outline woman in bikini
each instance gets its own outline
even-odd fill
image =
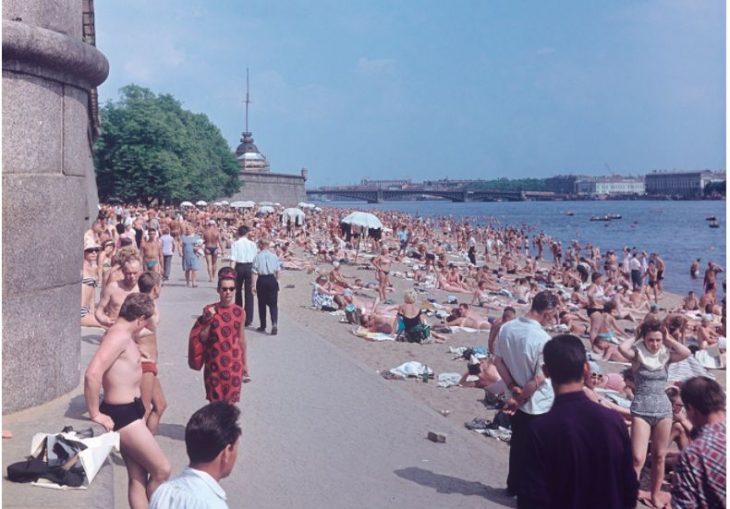
[[[652,460],[650,492],[640,493],[640,500],[650,507],[663,508],[667,506],[668,500],[662,495],[661,488],[665,466],[665,458],[671,432],[673,415],[671,403],[665,392],[668,379],[668,364],[686,359],[691,353],[689,349],[671,337],[659,320],[649,319],[640,326],[638,337],[625,340],[619,347],[620,353],[630,361],[636,389],[631,408],[631,441],[636,475],[639,477],[645,462],[648,445],[651,439],[651,448]]]
[[[84,256],[82,269],[81,292],[81,325],[88,327],[103,327],[94,317],[96,298],[96,289],[98,286],[98,278],[99,270],[97,261],[100,250],[100,246],[95,243],[88,243],[84,247]]]

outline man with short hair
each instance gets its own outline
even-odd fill
[[[150,271],[161,272],[162,266],[161,242],[158,237],[158,231],[155,229],[148,229],[147,234],[148,238],[142,237],[141,246],[141,251],[145,268],[145,270]]]
[[[509,457],[509,471],[507,481],[507,493],[512,496],[520,494],[525,466],[525,437],[530,423],[536,416],[546,413],[552,405],[554,397],[553,390],[542,371],[543,346],[550,340],[550,336],[542,327],[554,321],[557,310],[558,297],[546,290],[537,294],[533,299],[530,311],[526,315],[502,325],[495,347],[495,365],[501,377],[513,395],[505,405],[506,412],[514,412],[511,419],[512,433]]]
[[[223,246],[220,231],[218,228],[214,219],[210,219],[207,224],[203,232],[203,238],[205,246],[205,258],[210,282],[212,282],[214,277],[217,273],[218,249],[222,254],[223,250]]]
[[[143,420],[145,410],[141,398],[140,385],[142,377],[141,355],[133,336],[143,329],[154,313],[154,304],[148,295],[133,293],[126,297],[113,324],[102,338],[100,344],[85,373],[84,382],[84,394],[90,419],[105,427],[107,431],[118,431],[120,435],[121,451],[129,475],[128,500],[130,507],[134,509],[147,507],[149,498],[158,486],[170,477],[170,464]],[[103,385],[104,399],[100,404],[100,390]]]
[[[163,280],[168,282],[171,272],[172,260],[175,249],[175,241],[170,232],[169,227],[165,226],[162,230],[162,235],[160,239],[162,256],[163,258]]]
[[[584,345],[578,337],[568,334],[555,337],[546,343],[543,351],[545,376],[549,376],[555,395],[553,407],[531,423],[526,439],[524,476],[517,503],[519,509],[543,508],[548,509],[627,509],[636,507],[639,484],[633,472],[632,450],[627,427],[618,413],[590,400],[583,390],[584,378],[591,374],[591,367],[588,362]]]
[[[132,293],[138,292],[137,282],[142,270],[142,265],[138,257],[130,257],[122,266],[121,271],[124,277],[120,280],[104,285],[100,299],[95,311],[95,317],[100,324],[105,327],[109,327],[113,325],[117,318],[120,308],[127,297]]]
[[[277,256],[269,250],[270,242],[266,239],[259,240],[259,253],[255,256],[252,266],[253,278],[252,282],[253,286],[253,292],[257,294],[260,325],[257,329],[260,333],[266,331],[266,315],[267,307],[269,308],[272,325],[271,331],[271,335],[278,335],[278,296],[279,286],[278,281],[281,265]]]
[[[235,268],[237,274],[235,304],[245,309],[245,326],[251,325],[253,319],[254,309],[252,267],[253,261],[257,253],[257,245],[247,237],[250,231],[248,226],[243,225],[238,228],[238,234],[239,238],[232,244],[231,253],[231,266]]]
[[[211,403],[195,412],[186,425],[185,434],[186,449],[191,464],[179,476],[161,485],[151,498],[150,509],[227,509],[228,505],[225,492],[219,484],[220,480],[230,475],[236,463],[241,432],[238,422],[240,411],[236,406],[220,401]]]
[[[718,382],[706,377],[694,377],[684,382],[681,388],[681,395],[687,417],[693,425],[692,435],[694,439],[689,446],[681,452],[675,473],[672,491],[672,508],[677,509],[691,509],[695,508],[710,509],[726,507],[726,426],[725,395]]]

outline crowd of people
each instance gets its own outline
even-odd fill
[[[277,215],[223,207],[185,208],[106,205],[84,238],[80,324],[108,329],[86,372],[85,393],[91,419],[119,433],[130,479],[129,506],[146,507],[150,496],[170,476],[170,466],[153,438],[167,404],[157,376],[156,332],[160,317],[155,302],[169,278],[175,253],[180,257],[187,287],[195,289],[204,263],[209,282],[217,279],[218,302],[205,307],[191,330],[188,356],[190,367],[204,370],[206,396],[210,402],[239,403],[243,384],[250,380],[245,333],[253,325],[255,296],[259,321],[258,331],[278,335],[279,274],[283,270],[302,270],[312,274],[312,308],[344,316],[363,333],[379,333],[412,343],[444,342],[453,330],[489,331],[487,356],[470,360],[462,385],[481,388],[502,402],[512,429],[507,489],[521,507],[633,507],[639,498],[650,507],[667,507],[671,501],[662,488],[669,469],[674,481],[671,503],[675,507],[712,507],[724,494],[724,393],[710,377],[669,380],[669,365],[710,357],[724,367],[725,301],[718,293],[720,266],[710,261],[705,269],[702,297],[690,293],[676,306],[663,308],[666,265],[659,254],[626,247],[622,255],[575,241],[566,245],[526,226],[517,227],[449,218],[416,218],[396,212],[379,213],[384,226],[375,230],[340,222],[346,211],[330,209],[307,215],[307,221],[290,224]],[[220,461],[216,471],[224,477],[234,461],[237,435],[207,455],[189,452],[192,469],[204,459]],[[638,481],[650,451],[650,485],[640,492]],[[374,271],[374,280],[345,273],[342,266]],[[618,361],[629,366],[620,373],[601,373]],[[606,388],[621,394],[628,406],[605,396]],[[699,259],[690,267],[690,277],[700,277]],[[153,500],[166,500],[171,491],[159,489]],[[723,441],[723,469],[715,452]],[[566,483],[571,475],[586,482]],[[406,285],[400,300],[395,287]],[[579,452],[569,455],[564,447],[573,447]],[[702,502],[690,506],[689,497]],[[98,398],[103,384],[104,400]]]

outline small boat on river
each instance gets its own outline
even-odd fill
[[[712,228],[719,228],[720,226],[719,222],[715,219],[716,220],[711,220],[708,224],[709,227]]]
[[[717,221],[717,220],[716,216],[708,216],[707,218],[706,216],[706,221]]]

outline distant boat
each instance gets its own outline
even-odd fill
[[[706,216],[706,221],[717,221],[717,220],[716,216],[708,216],[707,218]]]
[[[712,219],[708,224],[708,226],[711,228],[719,228],[720,226],[719,222],[715,219]]]
[[[570,210],[564,212],[564,215],[569,216],[574,216],[575,214],[575,212]]]
[[[590,219],[590,221],[611,221],[611,219],[608,215],[604,215],[602,216],[592,216]]]
[[[614,220],[618,219],[622,219],[622,216],[619,214],[614,213],[608,215],[609,219]]]

